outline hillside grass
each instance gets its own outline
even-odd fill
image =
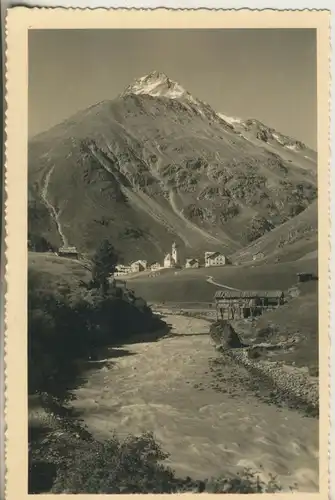
[[[211,302],[216,291],[222,289],[205,281],[209,275],[218,283],[242,290],[253,290],[257,289],[264,290],[280,289],[284,291],[296,284],[297,279],[296,272],[311,272],[317,274],[318,270],[317,258],[293,262],[273,264],[265,264],[217,267],[193,269],[184,269],[176,272],[171,270],[155,277],[144,277],[140,275],[129,282],[129,286],[138,294],[150,303],[173,302]]]
[[[319,357],[319,335],[318,312],[318,285],[316,280],[308,283],[304,283],[299,286],[300,295],[294,298],[276,310],[268,312],[261,316],[255,323],[255,329],[260,340],[275,342],[286,340],[298,335],[300,341],[295,348],[290,351],[278,353],[272,357],[274,361],[283,361],[287,364],[294,364],[298,367],[308,367],[310,374],[316,376],[318,375]]]
[[[301,213],[265,234],[254,242],[232,255],[232,260],[241,263],[251,261],[253,256],[258,253],[263,253],[264,257],[262,263],[274,262],[276,259],[280,262],[294,261],[303,257],[307,254],[317,250],[318,246],[318,208],[317,201],[315,201]]]
[[[44,283],[47,288],[57,289],[65,285],[73,287],[77,287],[82,280],[87,284],[91,276],[90,272],[81,261],[56,256],[52,253],[46,253],[28,252],[28,266],[30,270],[39,274],[39,282]]]

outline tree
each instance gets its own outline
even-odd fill
[[[99,247],[94,255],[92,260],[93,264],[92,271],[92,275],[93,281],[97,286],[105,288],[107,284],[107,277],[115,272],[116,266],[118,262],[118,256],[117,252],[114,247],[109,240],[105,239],[101,243]]]
[[[55,247],[45,238],[42,236],[32,233],[28,232],[28,249],[34,251],[38,252],[42,252],[55,251]]]

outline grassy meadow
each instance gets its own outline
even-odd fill
[[[216,267],[165,271],[155,277],[143,276],[139,275],[128,282],[128,286],[149,302],[155,303],[164,302],[194,302],[209,302],[213,300],[214,293],[220,288],[206,281],[207,277],[211,276],[217,283],[242,290],[255,289],[263,290],[280,289],[284,291],[296,284],[297,279],[296,272],[312,272],[317,274],[317,258],[304,260],[286,263],[255,265]]]

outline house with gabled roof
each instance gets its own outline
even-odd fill
[[[205,252],[205,267],[218,266],[222,266],[227,264],[227,260],[226,256],[222,253],[217,251],[218,252]]]
[[[185,267],[188,268],[198,268],[200,267],[199,260],[194,258],[190,258],[186,259]]]
[[[134,262],[130,265],[132,273],[133,272],[139,272],[143,271],[147,269],[147,261],[145,260],[138,260]]]

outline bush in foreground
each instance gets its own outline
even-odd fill
[[[30,493],[44,492],[69,494],[86,493],[84,494],[131,494],[199,492],[218,493],[252,493],[275,492],[281,489],[273,478],[267,484],[263,482],[253,473],[247,470],[240,475],[226,478],[222,477],[202,480],[195,480],[189,477],[179,478],[172,469],[162,463],[168,456],[159,446],[151,433],[146,433],[140,436],[130,436],[122,441],[114,436],[106,442],[99,442],[92,439],[84,440],[67,436],[65,440],[58,435],[42,446],[47,447],[46,454],[46,459],[43,463],[43,451],[38,453],[30,460]],[[49,469],[51,477],[45,477]]]
[[[133,335],[140,334],[161,328],[165,324],[153,315],[151,309],[145,308],[142,312],[132,304],[121,298],[118,293],[119,289],[111,288],[106,291],[100,288],[89,289],[85,287],[74,289],[67,287],[47,290],[39,273],[28,271],[28,372],[29,394],[45,392],[62,399],[66,398],[79,373],[80,360],[96,357],[101,349],[114,344],[123,342]]]

